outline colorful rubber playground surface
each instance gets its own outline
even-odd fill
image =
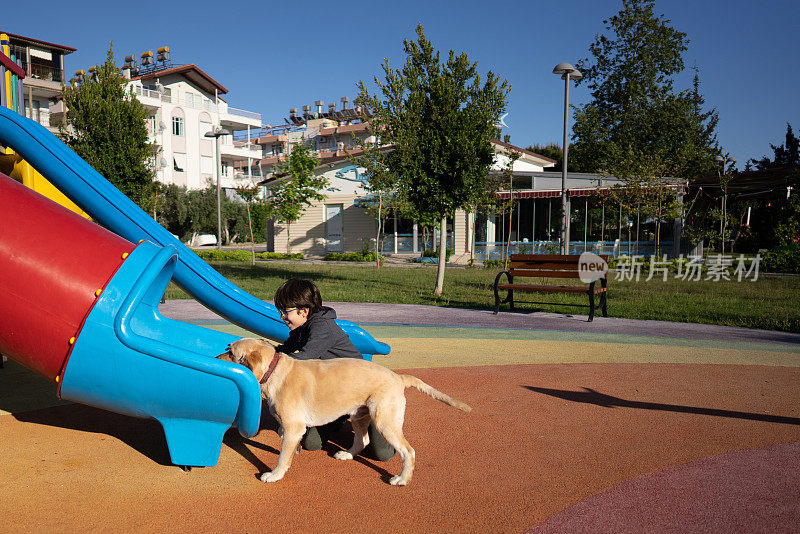
[[[251,440],[229,430],[217,466],[183,471],[172,465],[159,423],[56,400],[54,385],[9,360],[0,372],[0,508],[2,532],[253,532],[257,531],[342,532],[797,532],[800,516],[800,335],[735,328],[602,318],[588,324],[582,316],[466,310],[399,305],[333,303],[341,318],[353,321],[393,348],[389,356],[375,356],[376,363],[405,370],[474,407],[467,415],[408,389],[405,434],[416,451],[417,465],[411,485],[400,489],[386,482],[400,470],[400,460],[338,462],[332,453],[350,444],[347,434],[337,435],[323,451],[301,453],[282,482],[261,484],[256,475],[275,466],[280,442],[269,415],[262,416],[263,431]],[[192,301],[169,301],[160,307],[168,317],[240,335],[247,333]]]

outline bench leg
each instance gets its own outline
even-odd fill
[[[595,303],[594,282],[592,282],[589,287],[589,309],[590,307],[588,322],[592,322],[593,320],[595,308]]]
[[[498,314],[500,305],[500,301],[499,292],[496,286],[494,288],[495,304],[493,314]]]
[[[513,290],[508,290],[508,295],[507,300],[509,304],[509,309],[514,312],[514,309]]]

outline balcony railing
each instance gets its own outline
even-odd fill
[[[63,70],[44,65],[34,64],[29,65],[24,63],[22,67],[31,78],[57,82],[64,82],[64,75]]]
[[[261,121],[261,114],[245,110],[243,110],[231,107],[228,107],[227,112],[230,114],[244,117],[254,119]]]

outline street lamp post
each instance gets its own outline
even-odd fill
[[[562,215],[561,244],[560,248],[561,254],[569,254],[569,213],[566,183],[568,160],[568,128],[569,106],[569,85],[570,79],[577,81],[582,78],[582,74],[575,67],[568,63],[560,63],[553,69],[553,73],[561,76],[565,81],[563,143],[563,160],[561,193],[562,201]]]
[[[726,167],[728,162],[735,163],[736,159],[732,157],[717,155],[715,161],[721,164],[721,171],[718,169],[721,190],[722,190],[720,231],[721,233],[721,254],[724,255],[725,251],[725,240],[727,202],[727,187],[729,180],[726,174]]]
[[[217,241],[216,248],[221,249],[221,183],[221,160],[219,138],[224,135],[229,135],[231,132],[220,127],[216,127],[211,131],[205,133],[204,136],[208,138],[214,138],[216,147],[216,174],[217,196]]]

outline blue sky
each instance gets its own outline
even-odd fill
[[[403,63],[402,39],[414,37],[415,24],[422,22],[427,36],[440,51],[466,52],[482,73],[491,70],[512,83],[506,122],[512,143],[523,147],[534,143],[561,142],[563,123],[563,82],[550,71],[559,62],[575,63],[589,55],[588,47],[596,34],[605,32],[603,21],[621,9],[621,1],[583,0],[489,2],[466,0],[384,2],[355,0],[348,2],[291,1],[179,2],[39,1],[28,8],[5,10],[0,30],[75,47],[77,51],[67,57],[67,73],[104,61],[109,41],[113,41],[118,65],[124,56],[169,45],[174,64],[195,63],[227,88],[229,105],[262,113],[264,122],[280,125],[290,109],[319,100],[338,103],[341,96],[355,97],[357,80],[371,82],[386,57],[395,68]],[[671,20],[672,26],[688,34],[689,48],[684,57],[687,66],[698,65],[706,104],[717,108],[720,116],[718,135],[721,147],[738,159],[740,170],[747,159],[772,154],[768,144],[782,144],[787,121],[800,130],[800,46],[800,4],[792,0],[710,0],[704,1],[656,0],[656,12]],[[570,90],[571,103],[585,102],[589,97],[584,85]],[[692,74],[688,71],[677,78],[677,89],[689,88]]]

